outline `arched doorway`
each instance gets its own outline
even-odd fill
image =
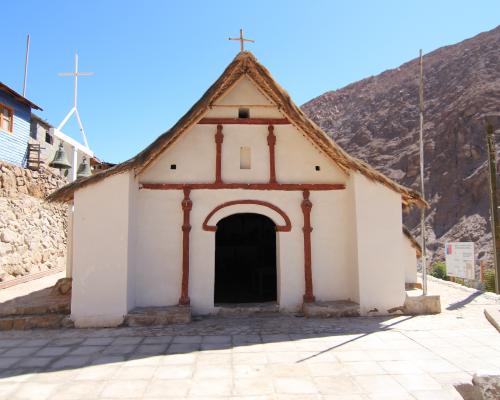
[[[229,216],[218,222],[215,240],[215,280],[214,303],[243,303],[276,301],[277,295],[276,246],[276,227],[273,221],[267,217],[259,214],[249,213],[242,213]]]

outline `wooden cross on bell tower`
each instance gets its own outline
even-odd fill
[[[243,37],[243,31],[244,30],[240,29],[240,37],[238,38],[228,38],[228,40],[236,40],[240,41],[240,51],[243,52],[244,50],[244,42],[250,42],[254,43],[255,41],[251,39],[247,39]]]

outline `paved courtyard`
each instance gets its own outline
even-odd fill
[[[479,369],[500,370],[500,335],[483,316],[484,305],[500,303],[498,298],[430,282],[430,292],[442,294],[443,313],[439,315],[414,317],[402,316],[321,320],[279,315],[244,318],[203,318],[185,326],[140,328],[44,330],[0,333],[0,399],[185,399],[334,399],[338,400],[377,399],[433,399],[462,399],[453,385],[470,383],[472,374]]]

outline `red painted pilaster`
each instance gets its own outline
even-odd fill
[[[224,136],[222,132],[223,128],[223,126],[221,125],[217,125],[217,130],[215,135],[216,151],[216,172],[215,183],[222,183],[221,170],[222,172],[222,145]]]
[[[190,302],[189,295],[189,237],[191,228],[190,221],[190,214],[192,207],[192,202],[189,197],[190,193],[190,189],[186,188],[182,191],[184,191],[184,197],[181,204],[183,212],[183,226],[182,224],[183,237],[182,270],[181,296],[178,303],[181,305],[189,305]]]
[[[267,141],[269,148],[269,153],[270,161],[269,166],[270,174],[269,183],[276,183],[275,157],[275,151],[276,137],[274,133],[274,126],[269,124],[268,128],[268,132]]]
[[[304,246],[304,262],[305,284],[305,293],[303,297],[304,302],[314,302],[315,298],[313,292],[312,274],[311,257],[311,233],[313,229],[311,226],[310,215],[312,207],[312,203],[309,199],[310,194],[308,190],[303,190],[303,199],[301,206],[303,212],[304,224],[303,228]]]

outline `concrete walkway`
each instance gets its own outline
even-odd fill
[[[65,272],[60,272],[51,275],[30,281],[23,283],[4,289],[0,289],[0,303],[8,301],[18,297],[25,296],[33,292],[47,288],[54,285],[58,279],[65,277]]]
[[[200,318],[191,324],[165,327],[44,331],[0,333],[0,399],[6,399],[188,399],[334,399],[338,400],[397,399],[462,399],[453,385],[470,383],[472,374],[479,369],[500,369],[500,335],[484,317],[483,306],[499,304],[500,298],[431,281],[428,291],[441,294],[443,313],[438,315],[414,317],[399,316],[382,318],[307,319],[285,315],[249,318]]]

